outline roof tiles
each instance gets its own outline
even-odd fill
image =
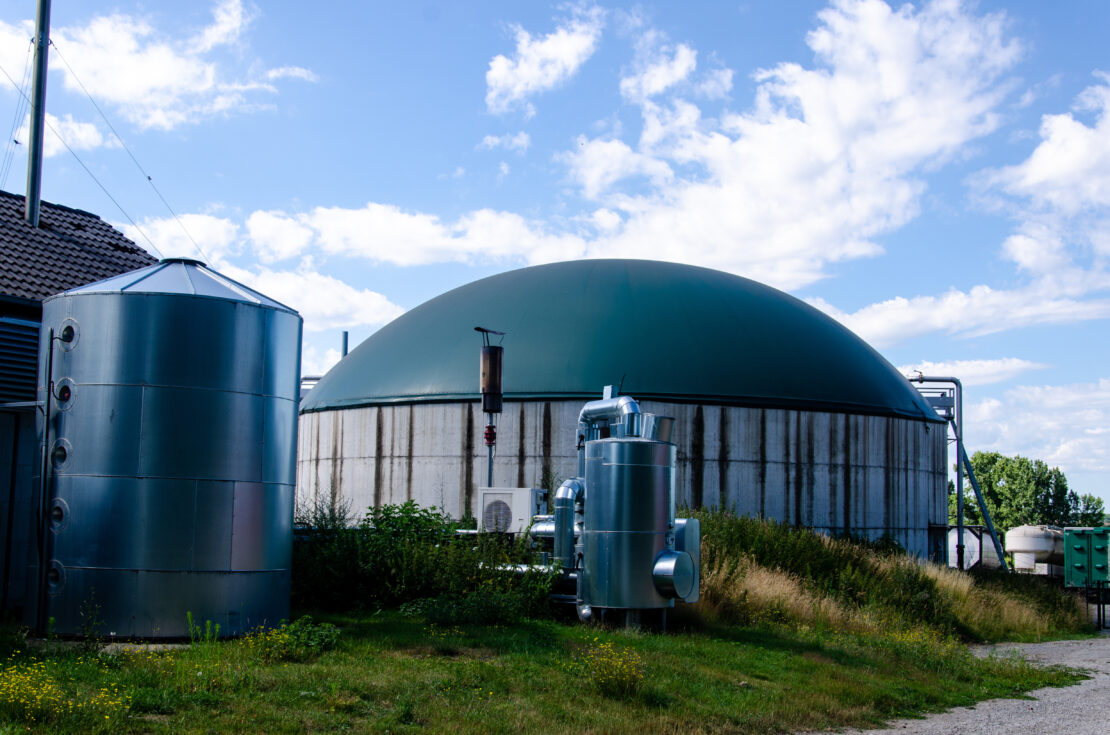
[[[156,263],[156,259],[98,216],[84,211],[43,201],[40,213],[40,226],[34,229],[24,220],[24,197],[0,191],[0,294],[37,301],[60,292]]]

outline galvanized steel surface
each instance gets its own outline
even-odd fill
[[[661,551],[673,549],[675,448],[672,444],[645,439],[621,438],[586,442],[585,496],[581,542],[584,550],[581,597],[583,602],[593,607],[616,608],[657,608],[673,606],[673,597],[664,597],[652,582],[655,562]]]
[[[577,535],[577,519],[581,516],[578,511],[584,486],[578,477],[566,479],[556,491],[552,504],[554,513],[554,530],[553,553],[555,560],[561,564],[563,569],[570,570],[575,568],[574,552]]]
[[[687,553],[690,558],[692,571],[692,578],[690,582],[690,591],[686,594],[680,595],[687,604],[697,602],[700,598],[700,567],[701,563],[700,546],[701,538],[700,519],[675,518],[675,550]]]
[[[59,633],[81,633],[81,605],[96,604],[106,632],[117,636],[174,637],[186,635],[186,615],[220,624],[222,633],[234,634],[287,617],[294,481],[301,319],[296,313],[191,261],[164,261],[159,265],[51,298],[44,303],[44,330],[73,327],[73,340],[54,345],[55,397],[63,379],[70,391],[52,413],[50,444],[67,448],[50,463],[48,491],[58,511],[50,529],[50,557],[60,580],[52,586],[46,609]]]
[[[693,559],[690,554],[685,551],[665,549],[656,556],[652,571],[654,584],[658,592],[665,598],[671,598],[686,599],[692,595],[696,576]]]

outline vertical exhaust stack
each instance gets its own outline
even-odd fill
[[[25,219],[33,227],[38,227],[41,201],[41,181],[45,111],[46,83],[48,63],[50,12],[51,6],[50,0],[39,0],[36,19],[33,83],[27,180],[25,203]]]
[[[496,420],[502,409],[502,386],[503,346],[490,344],[490,335],[502,336],[506,333],[485,328],[477,325],[474,330],[482,334],[483,344],[480,354],[480,390],[482,398],[482,409],[487,418],[484,437],[488,452],[487,488],[493,488],[493,464],[496,442]]]
[[[503,396],[502,384],[503,347],[498,345],[485,345],[481,348],[480,363],[480,388],[482,396],[483,412],[487,414],[501,413]]]

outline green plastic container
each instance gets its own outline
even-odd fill
[[[1065,528],[1065,583],[1067,587],[1093,587],[1096,582],[1106,582],[1110,577],[1110,528]]]

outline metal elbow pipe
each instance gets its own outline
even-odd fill
[[[530,536],[534,539],[551,538],[555,538],[555,523],[551,520],[534,520],[529,531]]]
[[[581,410],[578,423],[580,432],[586,429],[592,424],[603,419],[611,421],[618,418],[622,418],[631,414],[640,414],[640,409],[637,401],[630,396],[624,395],[590,402],[584,405]]]
[[[574,563],[575,531],[575,516],[576,506],[584,487],[583,483],[580,478],[571,478],[564,481],[556,492],[554,502],[554,558],[561,563],[564,570],[573,569]]]
[[[585,476],[585,457],[584,442],[591,439],[590,432],[591,427],[602,419],[611,423],[617,419],[622,419],[634,415],[638,416],[641,412],[637,401],[630,396],[625,395],[590,402],[585,404],[581,410],[578,421],[578,476]]]

